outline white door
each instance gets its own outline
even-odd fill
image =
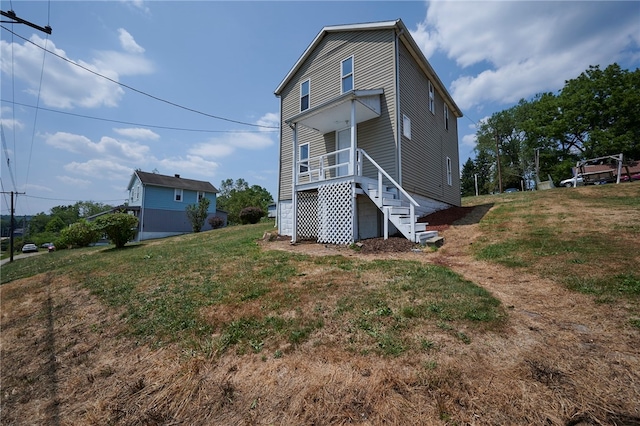
[[[336,160],[336,164],[344,164],[336,168],[336,175],[337,177],[349,175],[348,174],[349,151],[343,151],[338,154]],[[348,128],[337,132],[337,145],[336,150],[346,149],[351,147],[351,130],[352,129]]]

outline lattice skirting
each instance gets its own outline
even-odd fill
[[[353,242],[354,228],[354,208],[353,183],[348,181],[325,185],[318,188],[318,208],[317,212],[318,232],[318,242],[332,244],[349,244]]]
[[[318,192],[299,192],[297,195],[297,239],[318,239],[318,223],[317,219],[318,211]]]

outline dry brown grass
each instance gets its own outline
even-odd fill
[[[381,425],[469,424],[640,425],[640,329],[630,326],[624,306],[596,303],[591,296],[573,292],[532,270],[512,269],[472,258],[469,245],[484,235],[476,222],[486,213],[481,207],[443,233],[447,242],[438,252],[365,255],[318,245],[289,246],[287,242],[269,242],[268,249],[303,251],[313,256],[336,255],[410,259],[445,265],[495,294],[510,312],[505,325],[498,330],[462,329],[470,338],[469,344],[429,322],[414,338],[429,338],[423,349],[392,357],[349,351],[344,328],[335,322],[317,330],[309,340],[296,347],[287,344],[256,354],[237,355],[233,350],[211,358],[171,345],[153,349],[121,334],[127,325],[118,310],[106,307],[78,283],[63,276],[45,274],[1,285],[2,425],[79,425],[273,425]],[[297,292],[301,314],[317,308],[308,286],[331,280],[332,268],[319,267],[289,283],[288,291]],[[226,318],[258,313],[262,308],[258,300],[203,308],[201,314],[213,324],[226,322]],[[347,283],[336,282],[335,290],[324,303],[330,306],[349,289]],[[581,220],[564,218],[565,229],[584,232]],[[373,274],[359,278],[370,283],[384,278]],[[563,210],[555,205],[540,208]],[[610,220],[599,216],[593,222]]]

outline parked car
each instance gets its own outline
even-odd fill
[[[629,176],[625,174],[623,174],[620,176],[620,180],[621,182],[625,182],[630,180],[632,181],[636,180],[640,180],[640,173],[635,173],[634,175],[633,173],[629,179]]]
[[[34,244],[32,243],[28,243],[23,245],[22,250],[23,253],[37,252],[38,251],[38,247]]]
[[[55,245],[52,243],[45,243],[41,245],[41,248],[45,248],[50,252],[55,251]]]
[[[504,190],[504,193],[508,193],[519,192],[519,189],[515,188],[506,188],[508,189]]]
[[[576,179],[576,177],[574,177],[560,181],[560,186],[571,187],[573,187],[576,180],[577,178],[577,186],[583,185],[584,184],[583,179],[581,175],[578,175]]]

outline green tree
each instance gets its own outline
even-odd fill
[[[31,234],[36,234],[40,233],[45,232],[46,227],[51,218],[43,212],[42,212],[33,216],[29,222],[29,229]]]
[[[113,209],[113,206],[106,204],[98,202],[88,201],[78,201],[73,206],[78,212],[79,217],[86,218]]]
[[[228,222],[232,224],[241,224],[240,213],[245,207],[258,207],[264,212],[266,212],[269,204],[273,202],[271,194],[264,188],[257,185],[249,186],[247,182],[243,179],[239,179],[234,182],[230,179],[222,181],[220,188],[220,193],[218,194],[217,203],[218,208],[228,213]]]
[[[200,232],[205,223],[208,215],[208,211],[210,204],[210,200],[205,197],[202,197],[197,204],[191,204],[186,207],[186,213],[189,220],[192,226],[192,229],[194,233]]]
[[[58,206],[52,207],[50,211],[50,215],[52,218],[57,216],[66,224],[64,225],[69,225],[76,222],[80,219],[79,210],[77,205],[71,205],[67,206]]]
[[[135,216],[125,213],[111,213],[97,217],[94,222],[94,226],[97,231],[106,235],[110,242],[118,248],[124,247],[127,242],[135,237],[136,228],[138,224],[138,220]]]
[[[63,246],[70,247],[86,247],[93,243],[97,242],[99,240],[100,234],[90,223],[85,220],[81,220],[66,227],[60,233],[60,242]]]
[[[462,167],[461,176],[461,195],[464,197],[471,196],[475,195],[475,165],[474,161],[470,157]]]
[[[62,219],[58,216],[55,216],[49,220],[46,225],[45,230],[47,232],[54,233],[59,232],[67,226]]]

